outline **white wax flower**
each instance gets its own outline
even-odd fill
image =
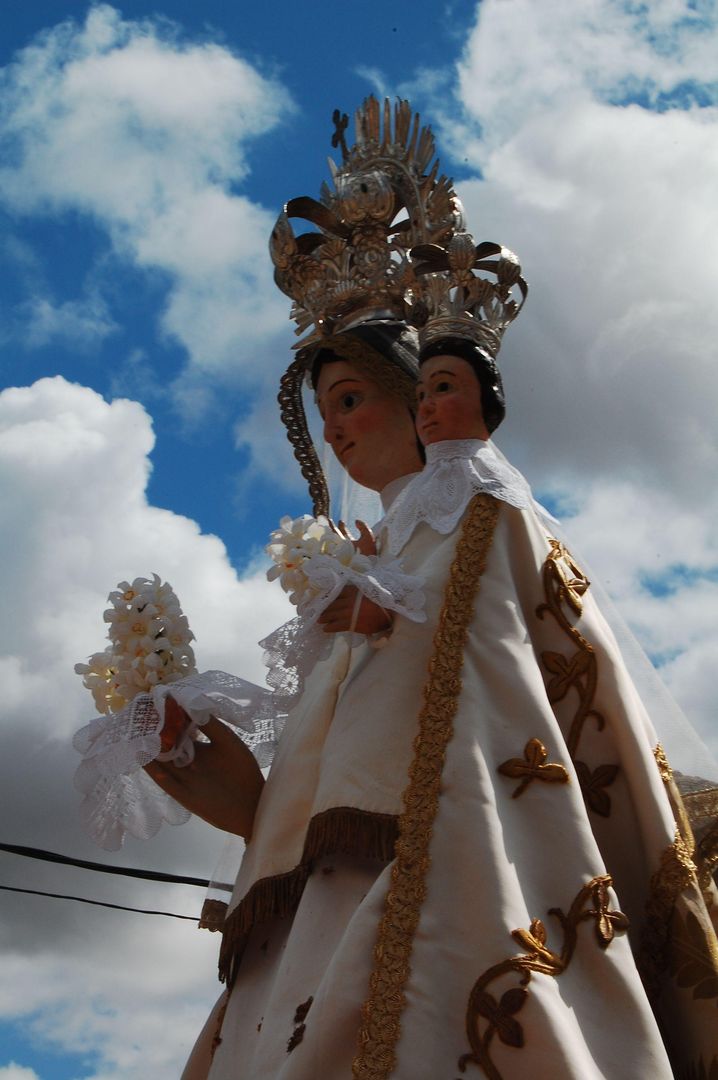
[[[108,635],[110,643],[103,652],[91,655],[87,663],[75,664],[75,672],[83,677],[83,684],[92,692],[98,712],[104,713],[117,712],[141,693],[150,691],[154,686],[173,682],[196,672],[194,653],[190,644],[194,637],[183,614],[177,597],[170,585],[153,573],[152,579],[137,578],[131,583],[123,580],[107,597],[112,606],[103,613],[104,621],[109,624]]]
[[[301,609],[322,592],[322,586],[309,578],[309,565],[313,559],[315,564],[320,557],[330,557],[339,564],[360,573],[366,573],[372,565],[371,560],[357,551],[351,541],[337,533],[325,517],[314,518],[309,515],[304,515],[296,519],[285,517],[281,519],[279,528],[270,534],[270,542],[266,548],[275,565],[267,571],[267,579],[271,581],[278,578],[282,587],[288,594],[291,602]]]

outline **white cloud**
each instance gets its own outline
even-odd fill
[[[247,144],[276,126],[292,106],[284,88],[222,45],[183,43],[176,28],[165,20],[125,21],[113,7],[103,4],[91,8],[83,26],[69,20],[38,36],[2,73],[4,100],[0,128],[6,163],[0,170],[0,196],[15,213],[30,214],[76,211],[91,216],[109,235],[116,253],[136,267],[162,271],[169,288],[161,329],[184,345],[193,364],[219,372],[251,367],[238,352],[238,343],[265,341],[284,323],[286,305],[273,285],[267,243],[274,215],[232,190],[248,174]],[[72,302],[54,318],[75,316]]]
[[[146,488],[154,439],[149,416],[139,404],[122,399],[107,403],[93,391],[57,377],[0,393],[0,556],[3,615],[0,631],[0,669],[4,744],[0,782],[13,821],[6,840],[102,861],[103,856],[81,832],[72,775],[79,759],[70,746],[71,733],[93,716],[92,700],[73,671],[73,663],[105,644],[102,613],[108,591],[123,578],[156,571],[174,586],[197,637],[196,652],[200,668],[220,667],[261,683],[264,671],[256,641],[291,615],[285,596],[268,583],[260,566],[239,580],[219,539],[202,533],[194,521],[147,503]],[[5,893],[0,941],[3,957],[0,1017],[25,1024],[35,1040],[99,1061],[96,1080],[123,1080],[144,1075],[174,1080],[219,988],[216,978],[217,939],[187,923]],[[142,883],[71,870],[1,854],[4,883],[177,913],[197,914],[202,890]],[[131,842],[111,861],[209,877],[223,838],[198,820],[177,829],[166,828],[150,843]]]
[[[0,1066],[0,1080],[41,1080],[33,1069],[24,1067],[19,1065],[14,1062],[12,1062],[5,1066]]]
[[[100,296],[96,295],[80,301],[66,301],[57,305],[46,297],[37,297],[23,305],[21,314],[26,327],[24,335],[27,345],[31,347],[45,346],[59,340],[79,348],[90,347],[100,342],[119,328],[110,315],[106,302]]]
[[[716,11],[713,4],[703,10],[686,0],[667,0],[649,5],[628,3],[624,0],[580,0],[570,5],[554,0],[537,5],[528,0],[487,0],[478,10],[478,19],[458,69],[460,99],[472,118],[481,124],[481,141],[472,143],[481,156],[510,139],[516,131],[563,104],[593,101],[619,103],[640,97],[646,104],[663,106],[673,100],[686,101],[691,83],[700,83],[703,96],[715,102],[718,96],[715,80]]]

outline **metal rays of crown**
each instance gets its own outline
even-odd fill
[[[294,301],[292,312],[298,335],[305,335],[296,347],[321,344],[322,339],[374,318],[398,319],[419,328],[422,347],[444,336],[469,338],[495,357],[504,331],[519,312],[527,291],[517,258],[510,251],[490,242],[476,246],[464,226],[463,209],[450,180],[440,172],[431,128],[421,126],[408,101],[384,102],[383,111],[375,97],[368,97],[356,113],[356,143],[349,149],[345,140],[348,117],[335,110],[332,146],[341,148],[343,162],[339,167],[330,159],[333,189],[323,183],[318,201],[306,196],[289,200],[277,221],[269,241],[277,286]],[[295,235],[290,221],[300,218],[319,229]],[[494,273],[496,282],[475,275],[476,270]],[[521,294],[520,303],[513,299],[514,286]]]

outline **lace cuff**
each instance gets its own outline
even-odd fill
[[[163,823],[181,824],[191,815],[151,780],[142,767],[153,760],[170,761],[182,767],[194,759],[194,741],[198,731],[213,715],[236,727],[262,768],[271,762],[284,719],[276,711],[277,703],[271,691],[224,672],[211,671],[192,675],[169,685],[154,688],[152,694],[141,694],[119,713],[97,717],[76,733],[72,745],[84,757],[75,774],[75,786],[84,796],[80,811],[85,828],[96,842],[107,850],[119,850],[127,833],[139,839],[148,839],[156,833]],[[170,693],[189,716],[190,722],[169,751],[161,753],[161,736],[164,726],[164,701]]]
[[[393,611],[415,622],[423,622],[426,618],[424,610],[425,599],[421,581],[416,577],[403,573],[399,559],[380,564],[373,556],[371,570],[359,570],[346,566],[330,555],[319,555],[307,560],[303,568],[314,592],[310,599],[301,601],[297,613],[309,623],[314,624],[319,616],[338,596],[346,586],[354,587],[369,600],[388,611]]]

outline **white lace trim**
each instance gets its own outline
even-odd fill
[[[453,440],[430,444],[426,449],[427,465],[396,497],[381,524],[383,533],[382,548],[389,556],[397,557],[421,522],[443,535],[447,535],[455,529],[471,498],[480,491],[522,509],[535,504],[530,487],[521,473],[497,453],[492,443],[479,440]]]
[[[259,643],[264,652],[264,661],[268,669],[267,681],[274,691],[277,708],[289,711],[300,697],[307,678],[318,661],[329,655],[335,634],[325,633],[316,620],[346,586],[353,586],[365,597],[388,611],[393,611],[415,622],[425,622],[425,596],[419,579],[404,573],[398,560],[382,564],[371,557],[374,564],[370,572],[355,570],[340,563],[333,556],[319,555],[308,560],[302,565],[312,586],[321,592],[298,606],[299,616],[284,624]],[[346,637],[351,647],[366,642],[366,636],[347,632]]]
[[[181,824],[191,815],[151,780],[142,767],[153,760],[172,761],[180,767],[188,764],[194,759],[194,741],[198,731],[213,715],[236,727],[262,767],[270,764],[285,718],[277,710],[277,702],[272,691],[221,671],[190,675],[168,686],[155,687],[152,694],[142,694],[119,713],[97,717],[76,733],[72,745],[84,757],[75,773],[75,786],[85,796],[81,805],[81,816],[87,830],[95,841],[106,850],[119,850],[127,833],[139,839],[147,839],[154,835],[163,823]],[[164,700],[170,693],[190,716],[190,723],[169,752],[161,753],[161,735],[164,725]]]

